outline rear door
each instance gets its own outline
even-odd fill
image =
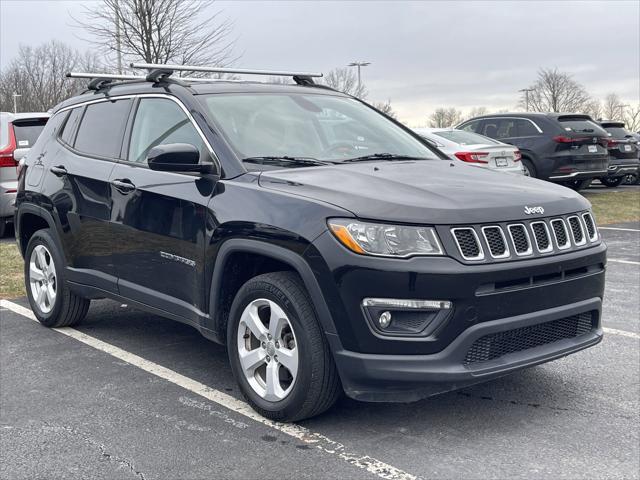
[[[48,172],[44,179],[42,193],[53,203],[53,208],[60,223],[60,238],[68,266],[68,277],[72,281],[97,287],[112,292],[117,292],[117,279],[112,260],[113,236],[110,230],[111,206],[111,192],[109,177],[121,153],[124,132],[132,103],[131,98],[112,101],[104,101],[74,108],[69,113],[59,136],[56,150],[47,161]]]
[[[207,203],[214,192],[215,180],[194,174],[154,171],[149,169],[146,160],[149,149],[161,144],[186,143],[196,146],[201,151],[200,162],[211,162],[211,154],[185,107],[168,97],[143,97],[138,100],[127,143],[125,159],[118,164],[110,175],[114,204],[112,218],[115,245],[114,256],[120,293],[128,298],[196,322],[205,310],[206,298],[203,281]]]

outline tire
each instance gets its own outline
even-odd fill
[[[7,226],[8,226],[6,221],[4,218],[0,218],[0,238],[4,238],[5,235],[7,230]]]
[[[626,177],[621,176],[619,177],[613,177],[615,178],[608,177],[604,177],[599,179],[601,183],[607,187],[612,188],[617,187],[622,183],[625,178]]]
[[[568,182],[564,183],[564,185],[576,191],[584,190],[590,186],[592,182],[592,179],[586,179],[582,180],[575,180]]]
[[[85,317],[91,301],[71,292],[64,277],[63,261],[58,247],[49,229],[43,229],[34,233],[26,247],[24,268],[25,286],[29,302],[33,312],[40,323],[50,328],[64,327],[76,325]],[[41,301],[39,292],[44,292]]]
[[[227,346],[232,371],[245,398],[258,413],[274,421],[291,422],[316,416],[330,408],[335,402],[342,391],[338,373],[325,337],[303,283],[294,272],[275,272],[257,276],[243,285],[232,303],[227,330]],[[295,365],[295,374],[284,365]],[[267,382],[269,378],[277,378],[277,384],[271,379],[270,388]],[[285,319],[276,322],[272,318]],[[259,321],[259,326],[251,319]],[[292,362],[294,354],[297,361]],[[251,355],[251,362],[246,355]],[[278,329],[276,323],[282,326]]]
[[[537,172],[535,167],[531,161],[530,159],[524,157],[521,159],[524,171],[524,175],[527,176],[534,178],[537,178]]]

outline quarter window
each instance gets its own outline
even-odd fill
[[[61,140],[65,143],[71,146],[73,145],[73,136],[82,115],[83,107],[78,107],[80,108],[75,108],[70,111],[62,131],[60,135]]]
[[[148,152],[154,147],[165,144],[180,143],[186,143],[195,146],[200,152],[201,160],[205,151],[204,142],[185,113],[174,101],[156,98],[142,98],[137,110],[132,131],[128,154],[128,160],[132,162],[141,163],[145,162]]]
[[[74,148],[80,152],[95,156],[110,158],[119,158],[121,149],[124,130],[130,110],[131,100],[127,100],[107,101],[88,105],[79,127],[75,142]]]

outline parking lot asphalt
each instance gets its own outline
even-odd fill
[[[231,375],[224,348],[205,340],[192,328],[109,301],[93,302],[86,322],[76,329],[49,330],[28,319],[24,298],[0,306],[0,478],[87,478],[158,479],[385,478],[396,480],[416,478],[638,478],[640,469],[640,319],[640,227],[636,224],[613,225],[600,231],[610,247],[603,321],[607,330],[605,340],[594,348],[487,383],[411,404],[365,404],[344,398],[326,414],[290,427],[264,421],[247,409]]]

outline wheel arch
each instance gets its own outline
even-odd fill
[[[39,206],[31,204],[21,204],[16,212],[14,222],[16,238],[21,254],[23,257],[30,239],[36,231],[49,227],[52,231],[57,232],[55,222],[51,214],[45,209]]]
[[[307,262],[297,253],[283,247],[251,239],[229,239],[223,243],[217,254],[211,281],[209,300],[210,323],[207,327],[215,331],[222,342],[225,338],[230,304],[241,286],[250,278],[258,274],[273,271],[289,270],[295,272],[301,279],[309,295],[319,321],[324,332],[329,333],[335,333],[335,326],[330,312],[316,278]],[[265,270],[250,270],[236,279],[226,278],[224,274],[228,274],[238,256],[246,256],[251,259],[261,259],[267,267],[275,267]]]

